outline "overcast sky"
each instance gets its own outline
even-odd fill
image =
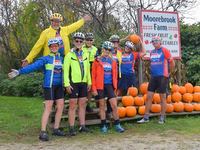
[[[188,12],[188,14],[183,15],[187,18],[184,19],[185,22],[190,24],[200,22],[200,1],[198,1],[196,7],[192,9]]]

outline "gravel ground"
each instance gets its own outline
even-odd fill
[[[159,134],[136,135],[130,134],[125,134],[118,136],[120,137],[116,136],[112,137],[112,136],[107,137],[107,136],[99,137],[97,136],[94,140],[94,137],[83,139],[85,138],[55,138],[48,142],[36,142],[32,144],[12,143],[0,144],[0,149],[3,150],[67,150],[91,150],[126,150],[130,149],[131,150],[166,150],[164,149],[171,150],[200,150],[200,135],[196,136],[186,136],[175,134],[173,135],[172,133],[163,135]]]

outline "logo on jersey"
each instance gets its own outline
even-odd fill
[[[110,73],[111,73],[112,67],[110,63],[104,62],[103,63],[103,67],[105,72]]]
[[[152,53],[150,57],[153,63],[154,62],[160,61],[160,57],[161,59],[162,54],[154,53]]]

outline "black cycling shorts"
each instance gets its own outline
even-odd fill
[[[88,93],[87,88],[87,83],[71,83],[71,85],[73,89],[71,94],[69,94],[69,98],[80,98],[87,97]]]
[[[56,85],[52,85],[52,87],[50,88],[44,88],[44,99],[47,100],[55,100],[64,98],[64,90],[63,86]]]
[[[160,76],[156,77],[151,77],[148,88],[148,91],[160,93],[164,93],[162,94],[166,93],[167,83],[168,85],[168,80],[167,80],[168,78],[163,76]]]
[[[115,96],[113,85],[109,84],[104,84],[104,89],[102,90],[97,90],[98,95],[96,96],[95,97],[96,100],[103,99],[106,97],[108,97],[108,99],[110,99],[116,97],[116,94]]]

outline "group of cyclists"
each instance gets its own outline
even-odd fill
[[[98,104],[100,117],[101,121],[100,130],[103,134],[108,132],[108,127],[106,123],[106,111],[112,114],[114,121],[114,127],[117,132],[121,133],[126,130],[121,126],[117,110],[117,101],[116,96],[121,96],[130,87],[136,85],[136,77],[134,69],[135,60],[142,58],[145,54],[145,50],[143,49],[139,52],[135,52],[135,45],[130,41],[126,40],[124,49],[120,48],[120,37],[117,35],[112,35],[107,42],[105,40],[98,50],[94,45],[94,37],[93,33],[87,33],[77,32],[73,34],[72,39],[73,48],[70,49],[70,45],[68,35],[76,31],[86,22],[91,20],[90,16],[86,15],[78,21],[68,26],[63,27],[60,25],[63,20],[62,14],[55,13],[50,16],[51,25],[41,33],[40,37],[26,58],[22,62],[22,68],[18,70],[13,69],[8,75],[11,79],[22,74],[27,74],[42,69],[44,73],[44,81],[43,85],[44,91],[45,106],[41,121],[41,131],[38,138],[42,141],[48,141],[49,137],[46,129],[48,121],[54,102],[56,103],[56,108],[55,121],[52,134],[56,136],[65,136],[64,131],[60,130],[59,126],[64,106],[64,99],[65,91],[69,96],[69,102],[68,119],[69,125],[68,136],[75,136],[77,133],[75,126],[76,109],[78,104],[79,132],[91,132],[85,125],[85,114],[88,101],[93,95]],[[148,89],[146,112],[143,119],[137,122],[140,123],[144,123],[149,121],[149,113],[152,96],[156,89],[161,95],[162,112],[161,114],[160,123],[164,123],[165,115],[164,111],[166,108],[165,100],[166,98],[165,91],[167,83],[168,72],[166,71],[167,67],[166,63],[171,62],[173,67],[173,60],[168,50],[162,47],[161,46],[161,39],[158,37],[153,37],[152,42],[155,48],[151,54],[151,68],[153,72]],[[43,54],[45,56],[38,58],[34,63],[33,60],[43,48],[44,49]],[[106,96],[108,100],[104,100]]]

